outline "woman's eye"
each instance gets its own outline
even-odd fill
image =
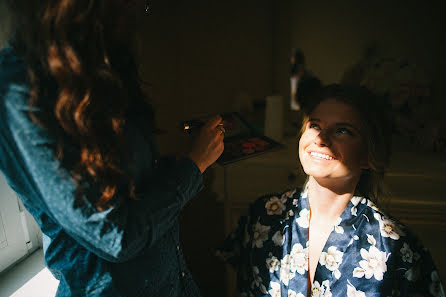
[[[314,123],[310,123],[309,126],[310,129],[313,129],[320,130],[320,126],[319,125]]]
[[[336,131],[337,134],[342,134],[353,135],[353,134],[349,129],[345,128],[338,128]]]

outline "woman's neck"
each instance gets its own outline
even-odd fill
[[[353,196],[357,182],[352,181],[345,183],[338,183],[340,182],[333,183],[329,181],[321,180],[317,180],[310,176],[308,183],[308,196],[310,207],[311,217],[321,219],[322,217],[324,221],[329,221],[336,220],[342,213]]]

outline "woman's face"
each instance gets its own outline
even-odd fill
[[[358,112],[350,106],[334,99],[326,99],[320,103],[310,115],[309,120],[301,137],[299,143],[299,155],[301,163],[306,174],[316,179],[336,179],[340,180],[351,181],[359,178],[362,169],[368,167],[366,147],[364,141],[361,129],[361,121]]]

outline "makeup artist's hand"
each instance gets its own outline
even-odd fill
[[[224,147],[223,141],[224,137],[224,129],[222,126],[222,120],[221,116],[217,115],[208,120],[205,124],[201,129],[199,134],[192,145],[192,149],[188,156],[195,163],[202,173],[219,158],[223,151]]]

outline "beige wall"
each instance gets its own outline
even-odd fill
[[[4,48],[8,39],[10,26],[9,25],[9,14],[4,0],[0,0],[0,49]]]
[[[344,71],[360,60],[365,46],[374,42],[380,47],[384,56],[406,57],[429,77],[432,82],[434,95],[438,101],[443,101],[442,96],[446,91],[446,73],[446,60],[443,56],[446,51],[446,26],[442,19],[441,0],[421,1],[386,1],[360,2],[351,0],[343,1],[326,1],[322,4],[306,1],[282,0],[239,1],[229,0],[206,1],[202,0],[186,1],[165,0],[153,2],[151,15],[145,18],[141,45],[143,78],[153,85],[150,89],[157,110],[159,125],[171,129],[180,121],[201,115],[234,110],[235,97],[244,92],[254,98],[262,98],[273,93],[281,94],[287,99],[289,91],[289,55],[292,47],[302,48],[306,54],[308,67],[326,83],[336,82],[340,80]],[[0,46],[4,45],[8,29],[4,0],[0,0]]]
[[[306,55],[308,68],[321,78],[324,83],[338,82],[341,78],[344,71],[359,61],[362,57],[364,48],[371,43],[376,43],[383,57],[404,57],[421,72],[425,72],[425,76],[432,82],[432,89],[437,100],[442,100],[446,90],[444,82],[446,78],[444,70],[446,66],[445,54],[446,50],[446,41],[443,2],[438,0],[426,1],[348,1],[324,1],[323,4],[309,1],[290,1],[292,14],[291,25],[291,46],[302,48]]]
[[[150,89],[157,112],[159,126],[170,131],[175,129],[180,121],[204,115],[234,110],[235,98],[242,93],[246,93],[253,98],[261,98],[272,93],[272,17],[270,1],[237,1],[233,0],[205,1],[166,1],[153,4],[153,14],[146,18],[143,31],[143,41],[141,46],[143,59],[142,69],[145,79],[153,85]]]

